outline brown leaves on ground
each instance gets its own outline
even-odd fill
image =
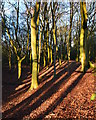
[[[92,73],[92,69],[89,69],[86,74],[83,74],[80,70],[81,68],[80,63],[75,62],[70,60],[69,65],[68,63],[63,61],[61,66],[59,68],[59,64],[57,61],[56,66],[56,78],[53,78],[54,72],[54,68],[51,64],[49,68],[49,69],[44,68],[40,71],[39,76],[39,86],[36,90],[28,91],[31,81],[31,74],[29,68],[23,68],[23,76],[19,82],[16,78],[16,74],[9,74],[7,69],[3,69],[3,104],[2,108],[3,118],[10,118],[18,120],[24,119],[22,120],[29,119],[33,119],[60,118],[73,118],[82,119],[89,118],[94,119],[96,118],[95,114],[96,106],[95,101],[90,101],[91,96],[94,91],[94,83],[95,79],[94,78],[94,74]]]

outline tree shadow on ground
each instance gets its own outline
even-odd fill
[[[17,78],[17,72],[16,71],[12,73],[10,72],[9,71],[7,66],[5,67],[3,67],[2,70],[2,99],[3,103],[4,103],[10,100],[11,99],[12,99],[20,94],[17,93],[19,92],[21,94],[22,93],[27,91],[28,90],[28,86],[26,84],[23,88],[23,90],[19,89],[19,91],[17,91],[15,90],[18,86],[22,84],[25,79],[27,79],[28,74],[29,75],[28,71],[29,71],[28,67],[24,68],[23,69],[22,75],[23,73],[23,75],[19,81]],[[15,94],[17,94],[17,95],[13,97],[9,97],[12,95],[12,96]],[[28,81],[28,80],[24,83],[25,85]]]
[[[18,116],[20,120],[21,119],[25,116],[30,114],[31,112],[37,108],[42,104],[42,99],[44,103],[48,98],[49,98],[55,93],[56,93],[58,89],[59,89],[61,84],[67,84],[65,83],[69,80],[68,79],[73,72],[78,68],[80,64],[75,64],[77,63],[73,62],[71,63],[70,63],[69,67],[71,67],[73,68],[68,70],[70,70],[70,72],[66,74],[65,73],[67,72],[68,68],[68,67],[64,68],[62,68],[62,70],[57,74],[55,79],[51,78],[50,81],[45,81],[45,82],[41,88],[38,88],[37,91],[33,92],[34,93],[20,103],[8,110],[4,111],[3,116],[3,118],[17,118],[18,120]],[[71,92],[71,91],[78,83],[83,76],[83,74],[82,74],[76,79],[78,80],[74,80],[76,81],[71,84],[73,85],[70,85],[64,93],[62,93],[61,97],[56,100],[57,101],[53,103],[55,104],[51,104],[47,110],[48,111],[44,111],[44,114],[42,114],[38,116],[37,117],[37,118],[41,118],[47,114],[52,110],[50,109],[53,109],[62,101],[64,97],[66,97],[69,92]],[[30,105],[30,103],[37,97],[38,97],[36,101]],[[61,77],[64,73],[66,75],[62,78]],[[51,75],[48,77],[51,77],[52,73]],[[13,113],[12,115],[10,114]],[[61,80],[58,80],[59,79]]]
[[[48,107],[46,111],[42,111],[44,112],[42,113],[38,116],[37,117],[36,119],[41,119],[42,117],[42,119],[52,111],[59,105],[68,94],[69,92],[70,94],[71,90],[75,88],[75,87],[79,82],[82,78],[84,74],[82,72],[79,77],[66,89],[64,93],[62,93],[60,97],[57,98],[59,99],[57,99]]]

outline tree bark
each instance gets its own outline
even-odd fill
[[[88,60],[87,56],[88,58],[87,54],[88,56],[87,51],[87,16],[86,3],[84,2],[80,2],[80,6],[81,18],[81,27],[80,40],[80,58],[82,67],[82,71],[85,72],[86,71],[86,67],[88,67]]]
[[[36,30],[37,25],[36,25],[39,13],[40,3],[35,2],[37,3],[36,4],[33,16],[31,19],[31,41],[32,55],[33,64],[32,65],[32,80],[30,88],[30,90],[35,89],[38,87],[38,64],[37,61],[38,63],[37,58],[37,40],[36,42],[37,38],[36,39],[37,35],[37,28]]]

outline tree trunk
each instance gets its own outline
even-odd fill
[[[81,27],[80,40],[80,56],[82,68],[82,71],[85,72],[86,71],[86,67],[88,67],[88,61],[87,54],[88,56],[87,51],[87,16],[86,3],[84,2],[80,2],[80,6],[81,18]]]
[[[73,15],[73,2],[71,3],[70,1],[70,28],[69,33],[68,46],[68,51],[67,49],[68,53],[68,60],[72,59],[71,58],[71,35],[72,27]]]
[[[62,45],[60,43],[59,50],[59,66],[61,66],[61,62],[62,52]]]
[[[11,51],[9,47],[9,70],[11,70]],[[9,46],[10,47],[10,46]]]
[[[32,71],[32,52],[30,48],[30,57],[29,55],[30,59],[30,71]]]
[[[41,28],[39,40],[39,52],[38,65],[38,72],[39,74],[40,66],[40,61],[41,49],[41,37],[42,31],[41,33],[42,29],[43,28]]]
[[[55,18],[55,14],[54,16],[55,13],[54,8],[53,10],[51,5],[52,16],[53,28],[53,34],[54,42],[53,40],[54,44],[54,47],[53,45],[54,49],[54,79],[56,75],[56,65],[55,67],[56,61],[56,31]],[[53,2],[53,4],[54,4],[54,3]]]
[[[54,78],[56,75],[56,68],[55,63],[56,65],[56,38],[55,33],[55,29],[53,29],[53,33],[54,41]]]
[[[51,63],[51,65],[53,61],[52,50],[52,44],[53,36],[51,32],[51,42],[50,47],[50,51]]]
[[[22,72],[21,68],[21,64],[23,60],[24,60],[26,56],[24,56],[24,58],[23,56],[21,60],[18,56],[17,58],[18,62],[18,79],[22,78],[21,77],[21,72]]]
[[[40,3],[36,3],[35,10],[33,11],[35,11],[32,18],[31,19],[31,41],[32,55],[33,64],[32,65],[32,80],[30,90],[35,89],[38,87],[38,80],[37,82],[38,78],[38,68],[37,61],[38,63],[37,58],[37,47],[36,42],[37,44],[36,38],[37,40],[36,36],[37,38],[37,33],[36,29],[37,31],[36,27],[38,27],[36,25],[37,21],[36,23],[39,13],[39,11]]]
[[[18,79],[20,79],[21,75],[21,60],[18,60]]]
[[[50,56],[49,43],[49,24],[47,20],[47,54],[48,52],[47,56],[48,54],[47,63],[47,70],[49,65]]]

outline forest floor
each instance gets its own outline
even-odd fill
[[[3,79],[2,84],[2,112],[3,119],[21,120],[42,119],[51,119],[55,118],[60,119],[60,118],[67,119],[81,119],[79,120],[86,119],[92,119],[96,120],[96,100],[92,101],[90,99],[91,96],[94,91],[95,87],[94,84],[96,79],[95,77],[92,69],[88,69],[86,73],[84,74],[80,71],[81,67],[80,63],[73,61],[69,61],[69,65],[66,61],[63,61],[61,66],[60,67],[57,61],[56,66],[56,76],[55,80],[53,76],[54,74],[54,66],[51,65],[48,69],[44,68],[40,70],[39,77],[39,86],[36,90],[28,91],[31,81],[31,77],[30,68],[25,66],[22,67],[23,71],[22,75],[21,80],[17,80],[17,77],[16,72],[12,71],[11,74],[8,70],[8,67],[3,67],[2,76]]]

